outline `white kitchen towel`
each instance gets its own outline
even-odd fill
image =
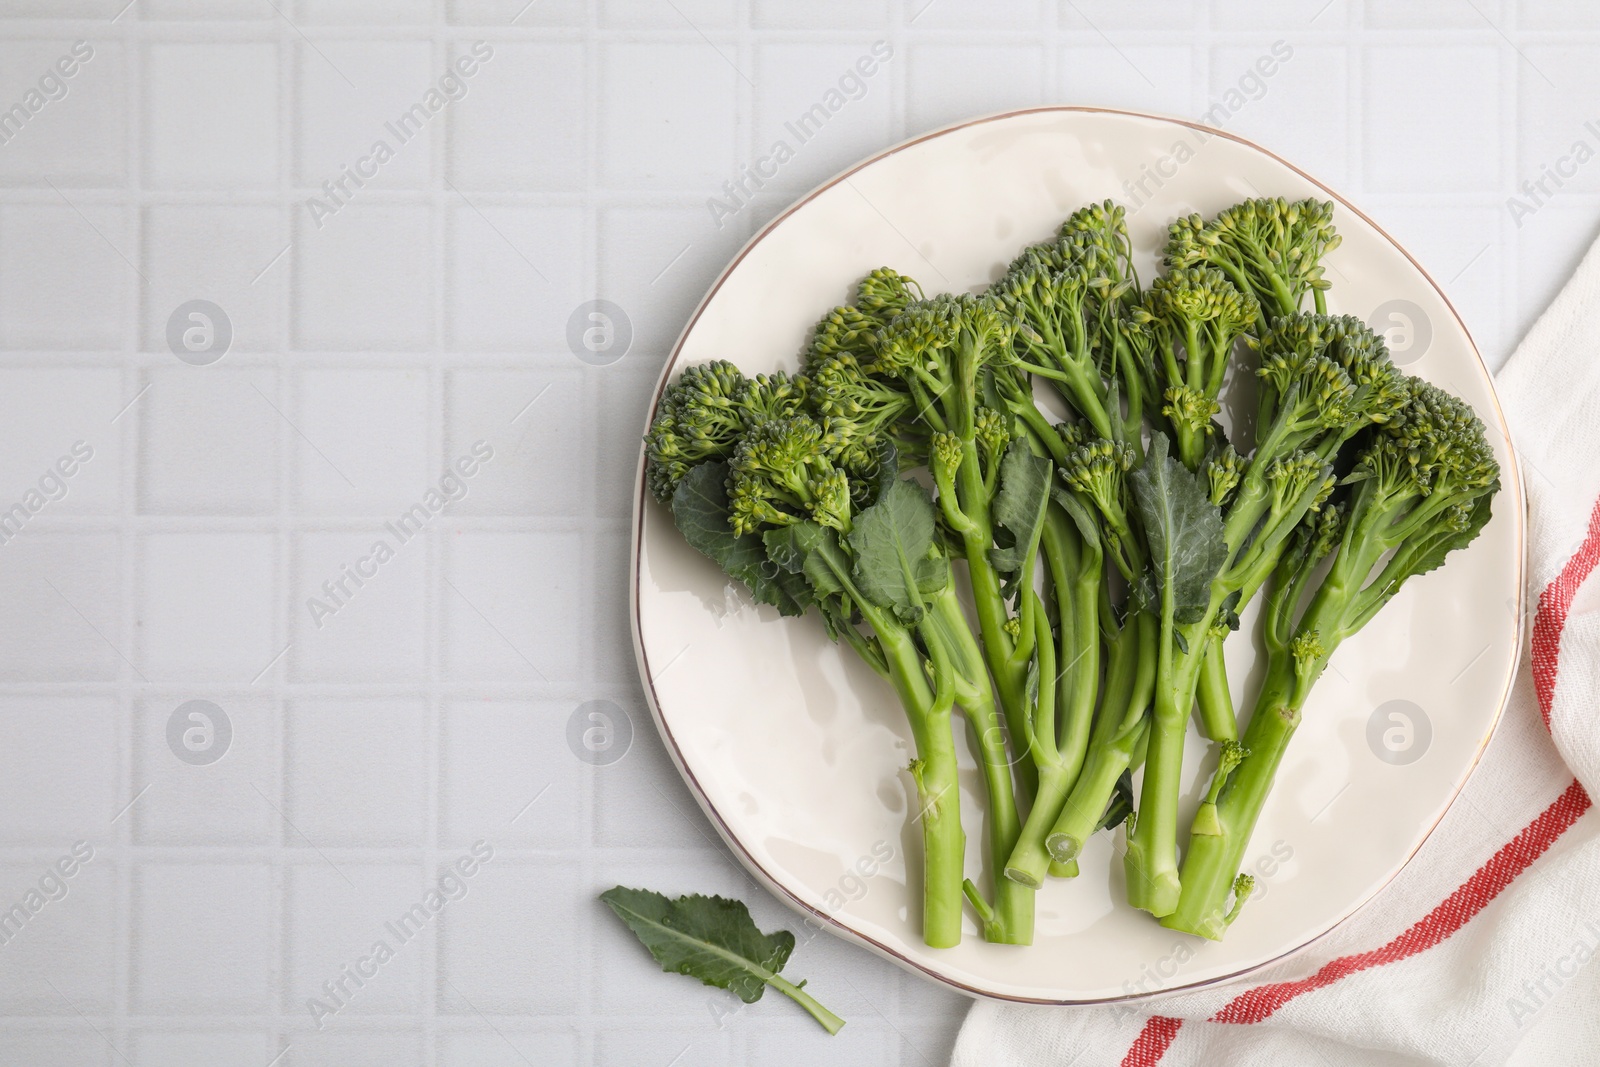
[[[1600,783],[1600,578],[1583,587],[1600,559],[1600,247],[1599,242],[1505,366],[1497,384],[1519,452],[1529,501],[1529,604],[1534,613],[1522,666],[1504,721],[1459,799],[1412,862],[1370,905],[1302,955],[1239,983],[1129,1006],[1042,1008],[979,1002],[969,1012],[953,1054],[952,1067],[1194,1067],[1351,1067],[1600,1065],[1600,860],[1600,817],[1588,811]]]

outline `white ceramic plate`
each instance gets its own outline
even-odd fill
[[[870,269],[886,264],[919,279],[930,292],[975,290],[989,284],[1026,244],[1046,238],[1079,205],[1112,197],[1130,208],[1129,228],[1147,282],[1171,218],[1260,196],[1333,198],[1343,245],[1329,258],[1330,311],[1356,314],[1390,330],[1397,361],[1473,403],[1496,439],[1505,483],[1486,531],[1442,570],[1412,581],[1370,626],[1342,645],[1314,694],[1248,852],[1259,889],[1221,944],[1170,932],[1123,902],[1121,835],[1096,834],[1073,881],[1053,880],[1038,894],[1036,944],[1026,949],[983,944],[973,924],[959,948],[932,951],[920,942],[917,894],[907,890],[907,864],[916,872],[920,844],[907,826],[909,733],[892,691],[845,649],[829,644],[816,617],[782,620],[770,608],[757,608],[675,532],[668,512],[640,488],[634,523],[634,628],[642,679],[664,741],[708,816],[747,867],[792,905],[909,968],[972,994],[1048,1003],[1094,1002],[1203,985],[1259,968],[1313,942],[1375,895],[1412,856],[1460,790],[1500,718],[1520,642],[1523,497],[1489,375],[1458,316],[1428,276],[1391,238],[1326,187],[1262,149],[1230,135],[1167,119],[1099,110],[1048,108],[984,118],[919,138],[874,157],[809,194],[756,235],[716,283],[684,331],[656,391],[683,366],[727,357],[748,373],[795,368],[809,328]],[[969,873],[983,865],[981,783],[970,753],[962,749]],[[1184,801],[1192,811],[1210,766],[1208,748],[1191,730]],[[1236,640],[1228,658],[1238,701],[1252,679],[1253,650]]]

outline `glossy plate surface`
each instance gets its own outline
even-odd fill
[[[1329,259],[1330,311],[1359,315],[1389,333],[1399,363],[1472,402],[1497,440],[1505,485],[1486,531],[1442,570],[1412,581],[1373,623],[1341,647],[1311,700],[1248,854],[1259,889],[1222,944],[1208,943],[1164,929],[1123,902],[1120,836],[1095,835],[1074,881],[1052,880],[1038,895],[1037,938],[1029,950],[985,945],[973,926],[958,949],[929,950],[916,922],[918,839],[908,825],[910,734],[891,690],[845,649],[829,644],[816,617],[784,620],[751,602],[677,535],[667,510],[639,492],[634,525],[633,619],[642,679],[665,742],[707,814],[746,865],[791,904],[912,969],[974,994],[1042,1002],[1091,1002],[1200,985],[1255,969],[1309,944],[1374,896],[1411,857],[1459,791],[1498,721],[1515,667],[1521,610],[1523,494],[1489,376],[1462,323],[1432,281],[1387,235],[1317,182],[1255,145],[1169,119],[1055,107],[978,120],[915,140],[868,161],[810,194],[757,235],[718,281],[683,334],[665,373],[715,358],[729,358],[747,373],[795,368],[808,329],[870,269],[885,264],[918,278],[929,292],[974,290],[989,284],[1026,244],[1045,238],[1076,207],[1111,196],[1124,204],[1146,284],[1172,217],[1197,211],[1207,215],[1252,195],[1333,198],[1343,244]],[[981,783],[962,735],[969,873],[983,865]],[[1208,748],[1192,730],[1185,769],[1185,825],[1212,766]],[[1229,667],[1238,700],[1254,680],[1249,642],[1230,642]]]

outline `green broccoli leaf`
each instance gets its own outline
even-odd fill
[[[1220,509],[1210,502],[1206,488],[1180,462],[1168,455],[1168,438],[1159,432],[1152,436],[1145,464],[1130,473],[1131,488],[1147,537],[1156,592],[1172,607],[1174,621],[1181,624],[1200,621],[1210,601],[1210,585],[1228,558]]]
[[[893,442],[886,437],[880,444],[878,459],[878,474],[873,488],[872,501],[876,502],[895,483],[899,480],[899,457],[898,450]]]
[[[717,563],[731,576],[748,586],[756,602],[775,606],[782,615],[802,615],[814,598],[803,577],[774,566],[768,559],[761,538],[755,534],[735,535],[728,522],[729,506],[726,488],[727,463],[719,461],[699,464],[685,476],[672,495],[671,507],[676,525],[690,545]]]
[[[1467,504],[1465,519],[1458,523],[1438,522],[1434,529],[1412,537],[1401,544],[1381,571],[1359,595],[1352,598],[1345,611],[1343,623],[1351,634],[1363,626],[1370,617],[1393,597],[1409,578],[1429,572],[1441,566],[1449,555],[1473,542],[1491,518],[1493,496],[1500,489],[1497,478],[1489,490]]]
[[[1235,632],[1240,629],[1241,621],[1238,610],[1241,599],[1241,590],[1233,590],[1221,603],[1217,617],[1217,623],[1225,626],[1228,631]]]
[[[1134,796],[1130,771],[1125,770],[1115,783],[1113,794],[1097,829],[1113,829],[1129,819],[1134,809]]]
[[[835,531],[810,521],[802,521],[787,526],[768,529],[761,536],[768,558],[786,574],[803,576],[818,600],[845,590],[840,575],[851,574],[851,562],[840,546]]]
[[[1093,513],[1076,495],[1056,486],[1052,491],[1052,497],[1066,512],[1073,522],[1085,546],[1098,558],[1101,551],[1098,521]]]
[[[1011,544],[993,546],[989,551],[991,565],[1002,575],[1013,575],[1021,571],[1029,551],[1036,543],[1043,525],[1050,494],[1054,467],[1049,459],[1034,455],[1024,440],[1013,440],[1001,459],[998,491],[994,498],[991,512],[995,523],[1010,535]]]
[[[601,894],[600,898],[626,923],[665,971],[698,978],[705,984],[731,991],[747,1004],[757,1002],[770,984],[798,1002],[832,1034],[845,1024],[799,987],[777,976],[795,947],[795,938],[787,929],[764,935],[756,926],[744,902],[695,894],[671,900],[659,893],[617,886]]]
[[[930,550],[928,555],[919,562],[916,570],[917,588],[925,599],[933,597],[951,583],[951,571],[948,558],[939,548]]]
[[[695,894],[672,900],[656,892],[618,886],[603,893],[600,898],[629,926],[664,969],[698,978],[705,984],[729,990],[749,1004],[761,999],[769,977],[782,969],[795,945],[795,937],[786,929],[767,936],[758,930],[744,902]]]
[[[934,504],[925,491],[913,481],[901,480],[886,489],[876,503],[858,514],[848,540],[855,561],[854,578],[862,594],[877,606],[893,611],[897,618],[909,625],[919,622],[924,611],[923,599],[942,588],[948,577],[948,564],[937,550]]]
[[[1423,546],[1407,559],[1407,577],[1422,575],[1441,566],[1448,555],[1471,544],[1481,532],[1491,518],[1493,498],[1500,488],[1497,479],[1490,488],[1471,503],[1468,517],[1465,523],[1454,529],[1447,528],[1436,535],[1423,541]],[[1404,546],[1401,551],[1405,551],[1409,546]]]

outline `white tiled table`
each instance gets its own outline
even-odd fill
[[[1242,88],[1225,121],[1348,192],[1410,247],[1446,287],[1496,366],[1574,264],[1600,214],[1600,162],[1587,165],[1520,221],[1506,201],[1583,138],[1600,85],[1600,8],[1572,0],[1321,1],[889,0],[608,0],[0,0],[0,110],[22,100],[81,39],[93,52],[0,150],[0,513],[20,501],[79,440],[94,453],[0,550],[0,908],[20,899],[80,839],[95,853],[0,951],[0,1065],[156,1065],[866,1065],[943,1063],[965,1003],[825,936],[801,946],[792,966],[851,1025],[832,1042],[778,997],[732,1014],[732,998],[659,973],[593,897],[614,882],[745,896],[764,925],[797,924],[731,862],[672,770],[641,706],[624,614],[626,517],[644,397],[690,308],[743,240],[796,195],[867,152],[973,113],[1055,101],[1199,115]],[[894,54],[748,205],[718,223],[707,204],[881,39]],[[225,358],[204,367],[178,360],[166,339],[174,309],[196,298],[221,306],[234,333]],[[591,366],[568,346],[568,317],[593,297],[625,309],[633,344],[618,362]],[[632,747],[618,763],[590,766],[566,742],[576,708],[610,700],[632,719]],[[403,944],[384,931],[480,838],[495,851],[443,911]],[[205,765],[179,759],[167,723],[191,699],[222,707],[232,730],[225,757]],[[494,450],[455,501],[402,544],[385,530],[481,440]],[[387,129],[479,40],[493,51],[405,144]],[[396,951],[319,1029],[306,1003],[387,936]],[[319,618],[306,604],[386,536],[396,551]],[[394,150],[370,180],[315,212],[308,203],[384,138]],[[1240,79],[1280,39],[1293,54],[1261,88]]]

